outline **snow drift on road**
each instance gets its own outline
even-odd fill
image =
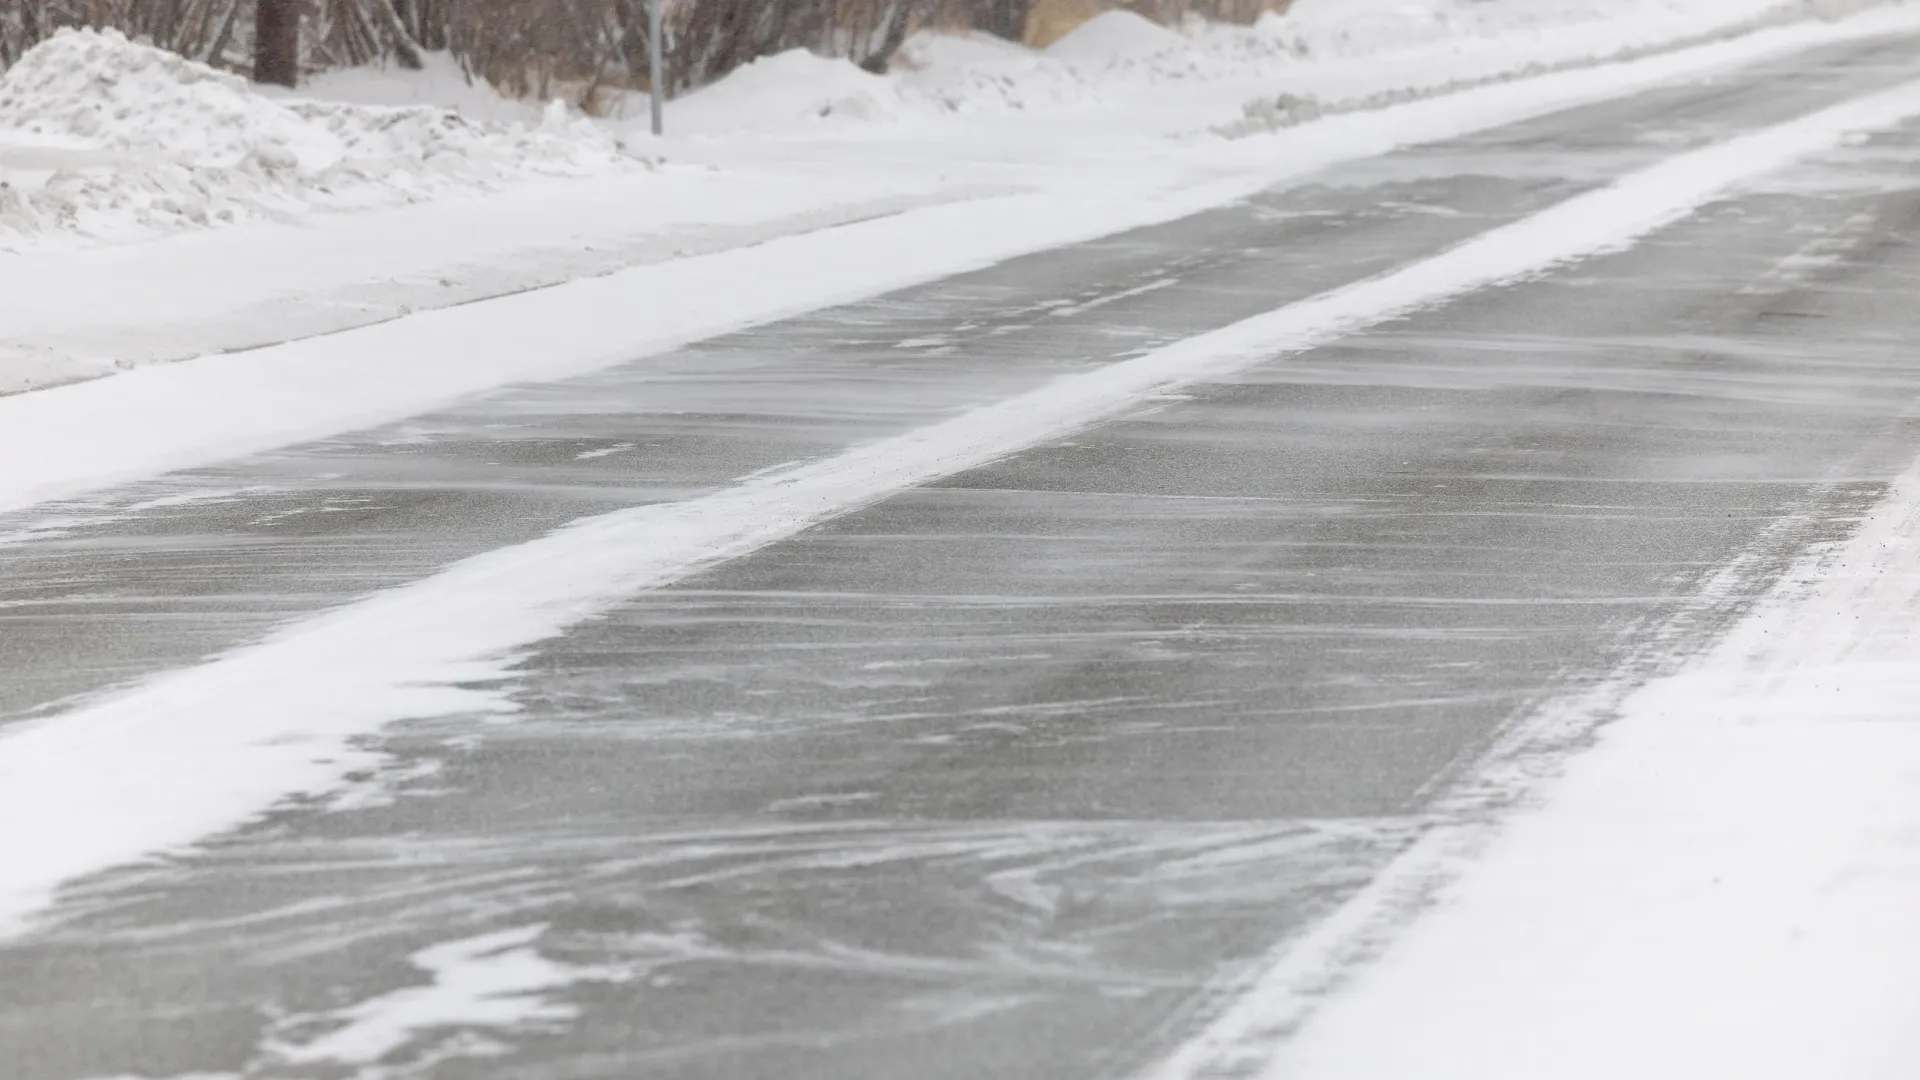
[[[595,174],[637,165],[604,130],[555,109],[537,124],[478,123],[447,110],[429,107],[369,107],[266,96],[236,77],[108,31],[65,31],[30,51],[0,78],[0,138],[0,196],[0,245],[16,246],[21,237],[67,231],[108,238],[149,231],[218,224],[318,208],[392,205],[459,191],[485,190],[536,176]],[[59,144],[78,158],[39,177],[3,167],[28,142]]]

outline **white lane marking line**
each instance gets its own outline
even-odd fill
[[[582,452],[575,455],[575,461],[590,461],[634,451],[638,447],[632,442],[623,442],[611,446]]]
[[[1919,81],[1674,158],[1410,266],[910,432],[689,501],[643,507],[583,520],[536,541],[469,559],[437,575],[288,627],[264,641],[0,736],[0,933],[47,905],[59,885],[89,873],[192,843],[261,814],[288,796],[322,794],[375,759],[350,741],[399,720],[505,706],[499,692],[472,689],[472,682],[506,677],[514,654],[643,592],[778,542],[829,518],[1081,430],[1160,395],[1241,372],[1414,311],[1601,252],[1619,250],[1719,197],[1739,182],[1832,147],[1849,132],[1889,127],[1920,113]]]
[[[1177,277],[1166,277],[1143,285],[1096,298],[1083,303],[1060,305],[1047,313],[1053,317],[1074,317],[1111,304],[1145,295],[1178,285],[1181,279]]]

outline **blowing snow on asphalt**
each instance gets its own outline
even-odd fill
[[[1907,1080],[1920,1071],[1920,753],[1920,573],[1920,10],[1896,5],[1305,1],[1246,25],[1055,10],[933,34],[904,21],[877,54],[792,53],[775,35],[733,73],[701,69],[653,136],[643,95],[609,84],[547,108],[484,82],[504,0],[365,18],[374,66],[343,65],[336,10],[277,43],[267,15],[225,41],[42,30],[0,14],[0,282],[27,303],[1,313],[0,484],[0,1080],[394,1080],[398,1078],[1584,1080]],[[307,84],[262,90],[222,71],[292,41]],[[725,0],[669,8],[678,65]],[[567,71],[566,45],[521,37],[529,63]]]

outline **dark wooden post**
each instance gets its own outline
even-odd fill
[[[256,82],[292,87],[298,83],[300,42],[300,0],[257,0],[256,33],[254,48],[254,78]]]
[[[1031,0],[984,0],[984,17],[979,28],[1006,39],[1018,42],[1024,39],[1031,4]]]

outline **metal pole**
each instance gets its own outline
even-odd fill
[[[665,91],[662,0],[649,0],[649,61],[651,84],[652,131],[655,136],[664,135],[664,101]]]

